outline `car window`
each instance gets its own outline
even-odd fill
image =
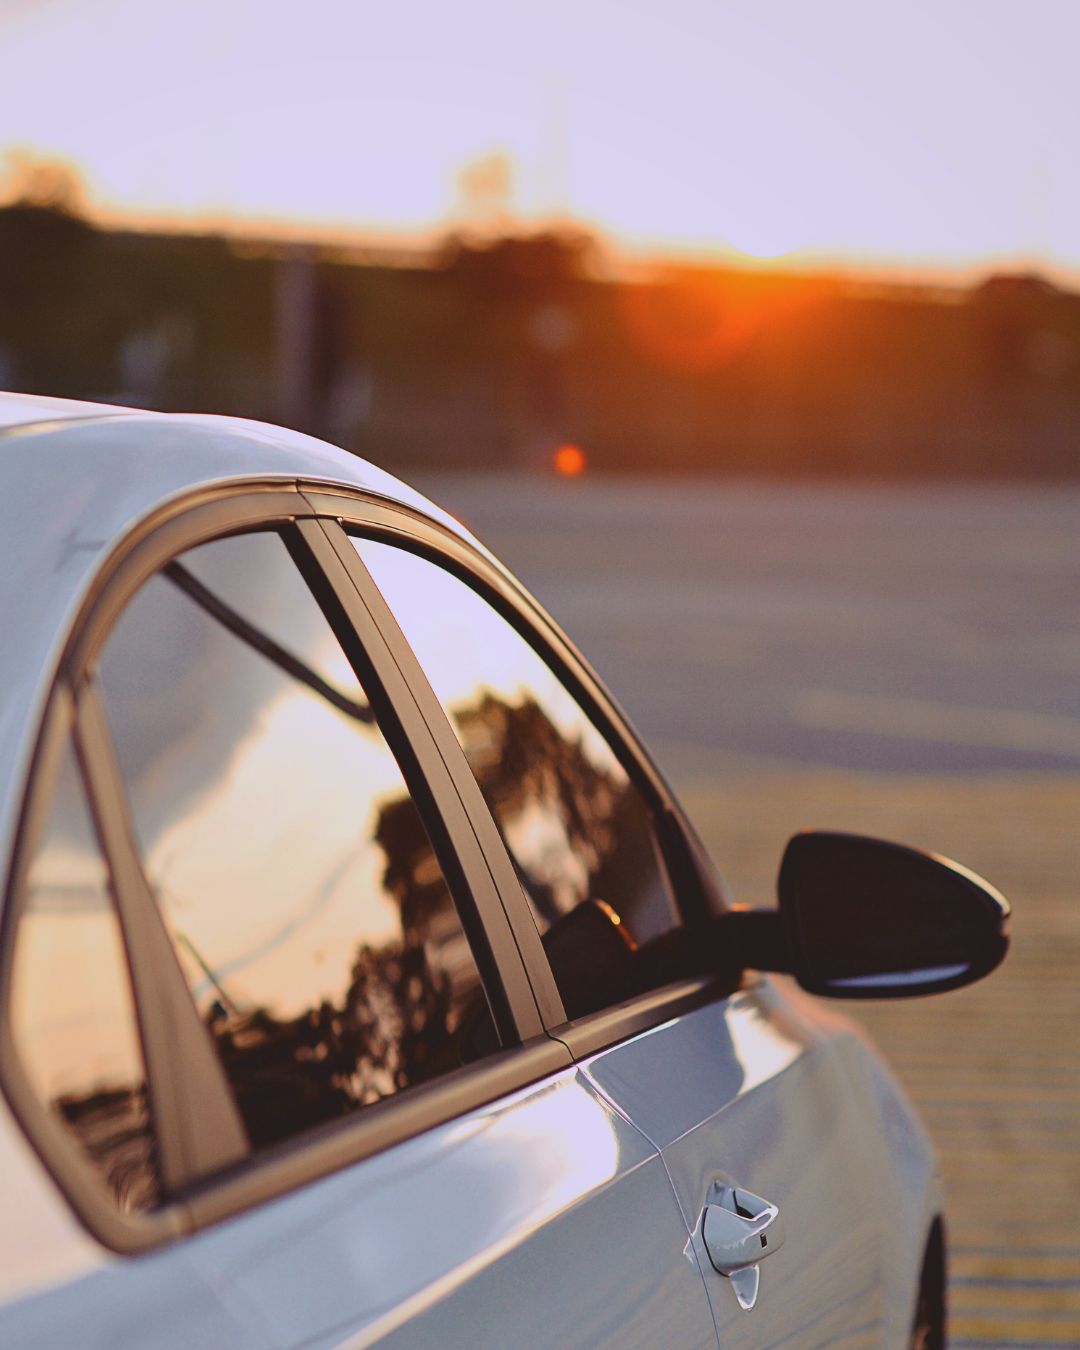
[[[34,1092],[111,1190],[122,1212],[141,1212],[156,1205],[159,1188],[145,1070],[124,945],[105,866],[92,825],[73,751],[68,745],[63,754],[45,828],[30,863],[14,940],[9,1007],[11,1035]]]
[[[555,672],[514,627],[473,588],[432,561],[382,541],[354,537],[353,544],[385,597],[450,719],[519,876],[550,955],[557,943],[557,930],[584,932],[600,912],[631,946],[648,943],[678,924],[677,912],[646,803],[600,731]],[[596,970],[571,972],[552,961],[566,1004],[578,1011],[602,1006],[606,996]]]
[[[101,654],[99,679],[143,864],[202,1019],[211,1033],[254,1146],[271,1144],[433,1078],[494,1047],[494,1034],[475,962],[421,818],[363,691],[331,630],[276,533],[222,539],[189,551],[143,586],[123,611]]]

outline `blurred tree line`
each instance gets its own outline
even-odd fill
[[[327,437],[387,465],[541,466],[563,442],[583,446],[593,467],[613,470],[838,475],[1071,475],[1080,470],[1080,298],[1034,275],[995,276],[970,289],[917,287],[689,265],[615,270],[586,233],[566,231],[448,238],[428,255],[383,256],[218,237],[99,229],[86,218],[76,180],[62,166],[24,164],[0,210],[0,387],[172,409],[215,411],[285,422]]]

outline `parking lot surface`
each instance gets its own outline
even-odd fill
[[[944,852],[983,873],[1014,901],[1014,943],[1007,964],[981,985],[932,999],[854,1006],[920,1107],[941,1152],[949,1213],[951,1341],[963,1348],[1080,1347],[1080,906],[1077,889],[1080,806],[1080,488],[997,486],[874,487],[671,481],[579,480],[428,474],[416,483],[466,522],[532,588],[608,682],[669,774],[739,900],[770,905],[782,847],[793,830],[813,825],[878,834]]]

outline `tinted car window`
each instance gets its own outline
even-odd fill
[[[493,1043],[478,972],[424,826],[364,694],[327,623],[276,534],[259,534],[218,541],[193,550],[146,584],[124,610],[102,653],[100,681],[144,865],[199,1010],[215,1041],[254,1145],[266,1145],[427,1080]]]
[[[12,1037],[33,1088],[111,1190],[121,1211],[136,1212],[152,1208],[159,1194],[145,1071],[124,945],[103,859],[93,830],[73,752],[64,752],[45,831],[30,865],[15,937],[10,1002]]]
[[[606,740],[547,663],[500,613],[470,586],[431,561],[388,544],[355,537],[353,543],[393,611],[451,721],[518,872],[542,935],[580,911],[603,911],[634,945],[655,939],[679,921],[654,836],[650,812]]]

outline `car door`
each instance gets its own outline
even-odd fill
[[[703,1269],[722,1347],[888,1345],[880,1231],[882,1194],[874,1142],[849,1073],[835,1044],[781,1003],[765,980],[761,984],[673,1019],[649,1035],[634,1037],[590,1055],[587,1047],[595,1034],[582,1025],[564,1034],[590,1081],[641,1128],[663,1157]],[[712,1267],[705,1239],[708,1206],[731,1207],[732,1198],[759,1208],[745,1191],[778,1207],[783,1224],[785,1243],[750,1272],[754,1280],[742,1290]],[[749,1311],[739,1296],[755,1299]]]
[[[217,1343],[597,1346],[717,1343],[700,1270],[659,1154],[550,1035],[489,861],[490,841],[479,838],[458,789],[468,768],[453,765],[453,733],[418,706],[407,651],[393,648],[334,547],[333,532],[294,499],[276,507],[269,495],[194,508],[139,544],[107,584],[65,664],[76,742],[139,1015],[138,1034],[147,1066],[145,1091],[124,1090],[151,1120],[155,1182],[138,1208],[76,1157],[70,1097],[33,1078],[34,1037],[23,1037],[8,1068],[23,1080],[24,1122],[85,1222],[116,1249],[149,1254],[111,1269],[114,1302],[89,1301],[107,1344],[123,1335],[125,1268],[133,1286],[153,1269],[188,1313],[159,1336],[170,1345],[208,1308],[243,1331]],[[42,1343],[58,1340],[80,1308],[78,1292],[40,1301],[21,1313]]]
[[[662,1156],[678,1199],[685,1231],[703,1272],[722,1346],[885,1344],[879,1215],[874,1199],[877,1158],[872,1129],[856,1107],[856,1092],[841,1043],[762,979],[739,986],[730,976],[673,980],[670,962],[644,978],[630,974],[683,923],[693,924],[710,902],[696,843],[671,797],[587,668],[510,579],[462,542],[368,517],[353,527],[353,545],[410,642],[460,742],[516,874],[506,887],[507,906],[523,906],[543,938],[522,948],[545,999],[553,980],[565,1015],[550,1025],[600,1096],[637,1126]],[[706,1211],[748,1194],[778,1206],[788,1238],[755,1273],[734,1280],[714,1269],[704,1238]],[[596,938],[602,929],[627,935],[630,943]]]

